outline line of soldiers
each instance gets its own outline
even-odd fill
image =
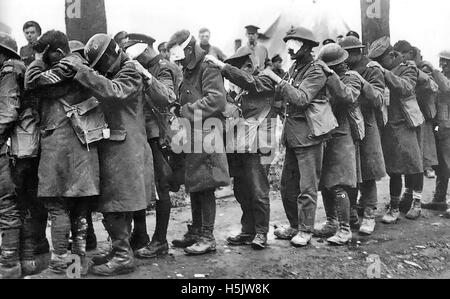
[[[215,55],[208,55],[188,30],[177,31],[165,46],[172,60],[183,67],[182,78],[178,66],[166,60],[153,48],[154,38],[141,34],[126,34],[119,44],[106,34],[96,34],[85,45],[75,41],[69,42],[65,34],[55,30],[48,31],[32,43],[34,59],[27,68],[17,52],[17,43],[8,35],[0,33],[0,146],[0,228],[2,232],[0,275],[4,278],[16,278],[41,271],[35,255],[49,249],[45,234],[48,213],[51,221],[52,253],[49,270],[64,275],[69,265],[68,248],[81,259],[82,273],[106,276],[126,274],[135,270],[135,257],[144,259],[168,255],[167,230],[171,211],[170,191],[177,191],[183,183],[191,199],[192,223],[184,236],[171,242],[174,247],[183,249],[189,255],[200,255],[216,251],[214,232],[216,209],[215,189],[230,185],[230,177],[234,178],[234,193],[243,211],[241,233],[226,240],[231,246],[250,246],[257,251],[266,248],[270,217],[270,206],[267,158],[275,149],[255,135],[256,152],[195,152],[198,143],[204,143],[210,132],[202,128],[199,141],[195,123],[236,118],[252,123],[254,128],[269,137],[276,128],[266,121],[282,116],[283,124],[282,142],[286,149],[281,184],[281,194],[289,226],[276,228],[275,236],[297,247],[307,246],[314,236],[327,239],[330,244],[345,245],[352,239],[352,227],[367,235],[374,233],[377,204],[376,181],[389,174],[391,201],[383,222],[391,224],[398,221],[402,209],[408,219],[417,219],[421,212],[424,160],[433,149],[435,126],[438,163],[431,162],[438,174],[436,196],[427,208],[445,210],[449,175],[447,143],[450,118],[447,100],[450,87],[449,53],[441,54],[442,72],[417,59],[418,53],[408,42],[400,41],[393,48],[388,37],[375,41],[365,55],[363,45],[354,34],[325,45],[315,60],[311,51],[320,44],[307,28],[291,28],[284,39],[294,64],[287,75],[280,77],[255,54],[257,43],[242,47],[223,62]],[[103,212],[103,223],[111,240],[111,250],[106,254],[86,260],[89,236],[94,239],[91,211]],[[176,155],[170,149],[172,134],[170,124],[175,116],[191,122],[190,151]],[[151,241],[148,235],[145,212],[152,200],[153,180],[157,191],[155,232]],[[318,230],[314,229],[319,190],[323,197],[328,222]],[[231,92],[225,91],[224,78],[234,85]],[[249,36],[257,33],[257,26],[248,26]],[[402,196],[404,175],[406,189]]]

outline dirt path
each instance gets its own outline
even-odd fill
[[[273,225],[285,224],[286,220],[279,194],[272,192],[270,246],[266,251],[257,252],[245,247],[228,247],[225,241],[226,237],[241,230],[239,224],[241,213],[239,206],[233,198],[222,200],[218,203],[216,235],[218,242],[218,249],[217,253],[199,257],[186,257],[181,249],[172,250],[169,257],[138,262],[139,266],[138,271],[122,278],[164,279],[171,278],[194,278],[196,274],[202,274],[209,278],[220,279],[225,278],[236,279],[321,278],[368,278],[367,269],[373,262],[368,256],[375,255],[381,259],[381,278],[450,278],[450,220],[442,218],[439,214],[425,211],[421,219],[414,222],[402,218],[398,225],[387,226],[378,222],[376,232],[372,237],[360,237],[356,232],[351,245],[344,247],[330,247],[322,240],[315,239],[310,247],[303,249],[296,249],[290,246],[289,242],[276,240],[273,236]],[[169,230],[169,240],[184,235],[190,216],[190,209],[188,207],[174,209]],[[380,202],[378,214],[380,218],[388,199],[388,180],[379,183]],[[96,224],[96,233],[104,250],[107,236],[100,222]],[[427,180],[424,195],[425,201],[430,201],[435,183],[431,180]],[[320,199],[317,221],[318,225],[325,220],[323,206]],[[148,216],[149,233],[154,227],[154,212]],[[50,278],[52,275],[39,275],[32,278]]]

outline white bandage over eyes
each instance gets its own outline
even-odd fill
[[[192,35],[192,33],[184,43],[180,45],[176,45],[170,49],[170,61],[173,62],[179,61],[184,59],[185,57],[184,49],[188,46],[191,41],[193,37]]]
[[[302,48],[303,44],[304,43],[298,40],[290,39],[286,42],[286,45],[288,50],[292,50],[294,53],[298,53],[298,51]]]
[[[140,55],[144,53],[144,52],[148,47],[148,45],[143,43],[139,43],[129,47],[126,51],[126,52],[130,58],[134,60],[135,59],[139,57]]]

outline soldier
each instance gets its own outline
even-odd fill
[[[447,197],[448,184],[450,176],[450,117],[448,113],[450,105],[450,51],[444,51],[439,54],[441,71],[433,68],[431,64],[428,64],[428,68],[432,69],[432,73],[435,80],[439,87],[439,92],[436,104],[437,104],[437,113],[436,122],[438,126],[436,134],[436,140],[439,164],[436,170],[437,177],[436,180],[436,189],[432,203],[424,204],[422,208],[438,211],[447,211],[447,216],[450,216],[450,210],[448,210]]]
[[[128,36],[127,38],[128,33],[125,31],[120,31],[114,36],[114,40],[121,49],[123,49],[125,44],[128,42]]]
[[[283,60],[279,54],[278,54],[274,56],[271,61],[272,61],[272,69],[275,74],[279,77],[283,79],[286,77],[287,73],[283,70],[282,66]]]
[[[394,50],[400,53],[404,63],[409,63],[416,66],[418,79],[417,77],[416,95],[419,106],[425,120],[419,129],[419,137],[422,153],[423,155],[424,171],[438,164],[436,147],[433,129],[433,120],[436,115],[436,110],[434,98],[439,88],[430,75],[424,72],[418,68],[418,51],[407,41],[401,40],[394,45]],[[411,206],[413,199],[413,192],[411,177],[407,176],[405,178],[405,189],[400,202],[400,212],[407,213]]]
[[[349,56],[348,52],[337,44],[329,44],[322,48],[318,58],[326,63],[335,73],[328,78],[327,85],[329,91],[334,113],[340,126],[332,132],[332,137],[325,147],[321,180],[322,194],[328,219],[336,219],[338,228],[333,236],[329,237],[327,240],[330,244],[337,245],[344,245],[350,242],[352,238],[352,234],[350,226],[350,201],[348,192],[351,188],[355,188],[358,182],[357,171],[357,152],[354,140],[361,140],[364,136],[357,137],[352,135],[351,119],[351,115],[350,111],[357,111],[353,108],[360,106],[358,100],[362,92],[363,87],[366,82],[357,73],[349,71],[345,62]],[[362,119],[361,114],[359,118]]]
[[[279,239],[291,240],[291,245],[300,247],[308,245],[311,241],[314,228],[319,179],[321,174],[325,135],[313,135],[313,128],[309,125],[306,117],[308,106],[316,99],[321,99],[325,97],[327,76],[320,64],[315,61],[311,53],[313,48],[319,46],[312,32],[305,28],[292,28],[284,39],[294,64],[289,72],[289,82],[283,81],[279,78],[274,78],[279,85],[277,93],[285,102],[285,117],[282,141],[286,148],[286,156],[281,179],[281,194],[285,210],[290,226],[277,228],[274,235]],[[323,118],[320,123],[328,121]]]
[[[147,200],[151,195],[151,181],[153,170],[151,166],[151,150],[146,139],[144,109],[145,96],[144,91],[144,77],[138,72],[136,64],[130,61],[128,56],[120,50],[114,40],[106,34],[96,34],[88,42],[85,49],[85,53],[91,67],[85,65],[77,59],[65,60],[65,65],[76,72],[75,80],[90,91],[100,102],[111,131],[109,140],[99,143],[99,150],[101,177],[101,196],[99,202],[99,211],[103,213],[105,226],[112,241],[111,251],[107,255],[97,257],[93,260],[94,266],[90,269],[94,275],[105,276],[112,276],[126,274],[135,271],[134,255],[130,245],[130,237],[133,213],[147,209]]]
[[[205,121],[211,121],[215,120],[220,122],[224,120],[222,113],[227,103],[223,80],[218,68],[204,62],[205,54],[189,31],[183,30],[174,34],[169,41],[168,45],[173,61],[178,61],[184,66],[184,79],[180,88],[181,116],[189,122],[192,128],[190,141],[191,147],[186,155],[186,163],[185,182],[186,190],[191,196],[192,223],[183,239],[172,242],[175,247],[184,248],[187,255],[200,255],[216,251],[216,244],[213,232],[215,223],[216,207],[215,189],[229,185],[230,181],[227,160],[223,144],[219,146],[219,152],[207,153],[203,146],[200,152],[192,149],[202,145],[204,137],[208,136],[208,129],[198,130],[194,127],[202,126]],[[219,135],[223,135],[220,130]]]
[[[261,161],[264,149],[257,148],[253,149],[253,145],[265,145],[268,141],[254,139],[254,144],[247,145],[252,149],[245,153],[229,153],[228,158],[230,169],[230,174],[234,179],[234,194],[241,206],[243,213],[241,220],[242,227],[241,234],[227,238],[228,243],[235,246],[250,245],[256,250],[266,249],[267,241],[267,235],[269,231],[270,211],[270,201],[269,197],[270,187],[268,176],[269,166]],[[246,49],[239,51],[223,63],[211,56],[206,56],[206,60],[221,68],[223,77],[243,90],[234,100],[240,108],[244,119],[257,120],[259,124],[256,128],[258,136],[267,137],[271,136],[271,130],[275,130],[270,124],[272,119],[276,119],[276,112],[272,109],[276,84],[271,78],[257,71],[251,57],[252,53]]]
[[[33,21],[29,21],[24,24],[23,28],[23,32],[28,43],[29,44],[25,46],[20,49],[20,55],[26,66],[29,66],[35,59],[35,51],[33,48],[33,43],[34,43],[38,40],[42,33],[42,30],[40,26],[37,22]]]
[[[86,216],[87,224],[86,247],[86,251],[94,251],[97,247],[97,238],[95,234],[92,216],[92,213],[97,210],[98,203],[97,200],[93,200],[90,202],[90,206]],[[73,40],[69,42],[69,46],[72,53],[79,55],[85,60],[84,51],[85,45],[79,41]],[[75,217],[71,217],[72,227],[72,241],[74,236],[76,236],[74,221],[76,221]]]
[[[91,100],[89,91],[73,80],[76,73],[68,71],[61,62],[62,58],[82,59],[78,56],[71,53],[66,35],[59,31],[52,30],[45,33],[34,46],[37,53],[36,59],[27,70],[25,80],[25,88],[38,96],[40,100],[41,122],[41,154],[38,172],[39,181],[38,190],[38,195],[45,203],[50,215],[53,250],[52,258],[49,267],[51,271],[60,274],[65,274],[68,266],[68,256],[69,236],[71,229],[70,217],[76,220],[74,231],[76,231],[72,248],[73,253],[79,255],[82,260],[83,274],[87,274],[86,252],[87,214],[88,208],[94,197],[100,195],[98,154],[96,145],[91,145],[89,149],[81,143],[68,116],[69,111],[75,109],[76,105],[81,105]]]
[[[257,69],[261,71],[265,68],[265,64],[269,59],[268,51],[266,47],[258,43],[259,35],[258,31],[260,28],[253,25],[249,25],[245,27],[246,31],[246,35],[248,39],[248,44],[238,49],[242,50],[246,49],[251,51],[254,58]]]
[[[362,182],[357,189],[352,190],[349,195],[352,207],[351,212],[351,219],[353,215],[353,225],[355,222],[355,216],[358,223],[358,215],[355,211],[358,193],[358,189],[361,193],[360,203],[364,211],[363,220],[359,229],[359,232],[364,235],[371,235],[375,228],[375,213],[378,203],[376,182],[386,176],[384,159],[380,135],[380,130],[377,123],[376,116],[381,110],[385,101],[384,96],[386,87],[383,73],[379,67],[373,66],[369,66],[370,60],[364,55],[362,51],[364,47],[359,39],[350,36],[341,41],[340,45],[350,54],[347,63],[350,69],[356,71],[373,87],[374,97],[369,97],[364,92],[360,97],[360,103],[365,125],[365,137],[360,143],[360,157]]]
[[[421,201],[423,185],[423,157],[420,145],[420,126],[425,121],[418,105],[415,93],[418,76],[417,67],[410,63],[402,63],[402,57],[391,47],[389,37],[383,37],[372,44],[369,50],[369,58],[373,59],[371,66],[378,63],[382,66],[386,84],[390,91],[390,104],[388,108],[388,122],[382,133],[382,142],[387,172],[390,177],[390,191],[391,201],[387,212],[382,221],[387,224],[397,223],[400,215],[399,206],[402,189],[402,175],[408,176],[413,190],[413,201],[406,218],[414,220],[421,216]]]
[[[39,157],[29,157],[22,159],[17,159],[15,169],[15,180],[21,194],[29,196],[37,196],[37,176],[39,160]],[[43,204],[36,201],[35,212],[33,217],[35,221],[35,229],[34,233],[36,241],[36,255],[46,254],[49,253],[50,249],[49,243],[46,237],[46,233],[48,213]],[[33,48],[33,44],[38,40],[42,33],[41,27],[36,21],[27,21],[23,27],[23,32],[28,43],[28,44],[20,49],[20,55],[26,66],[27,67],[34,61],[36,52]],[[34,111],[33,115],[37,116],[37,111],[38,99],[29,94],[27,96],[27,103],[30,104],[30,108]]]
[[[156,203],[156,222],[155,233],[151,241],[141,242],[148,238],[146,227],[146,210],[134,213],[134,230],[132,236],[131,245],[137,258],[152,258],[167,255],[169,247],[166,237],[170,216],[171,204],[170,193],[170,180],[173,173],[168,161],[169,157],[167,146],[170,145],[170,140],[165,141],[165,132],[163,129],[169,126],[167,116],[169,106],[177,100],[174,91],[176,83],[176,75],[169,66],[169,62],[163,59],[153,48],[153,43],[156,41],[152,37],[141,34],[128,34],[129,41],[123,46],[127,54],[133,59],[137,60],[150,74],[153,78],[151,84],[147,89],[147,93],[150,97],[151,102],[146,102],[144,109],[146,121],[146,125],[147,139],[152,150],[156,184],[156,188],[158,193],[158,199]]]
[[[203,28],[199,30],[199,37],[200,47],[204,50],[207,55],[211,55],[217,58],[221,61],[222,61],[226,60],[226,56],[218,47],[212,46],[209,42],[211,35],[211,31],[207,28]]]
[[[15,189],[12,164],[8,156],[7,142],[14,130],[15,122],[19,120],[19,114],[23,108],[23,83],[25,71],[25,65],[20,60],[20,56],[17,52],[17,44],[12,37],[4,33],[0,33],[0,104],[1,114],[0,137],[0,226],[2,237],[0,263],[0,279],[17,279],[24,275],[35,274],[37,269],[34,253],[34,247],[32,214],[33,198],[17,196]]]

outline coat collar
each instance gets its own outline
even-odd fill
[[[314,59],[312,55],[310,53],[309,55],[300,61],[297,61],[296,60],[294,69],[296,70],[301,69],[308,65],[312,62],[314,61]]]
[[[151,68],[157,64],[159,63],[159,62],[162,58],[160,54],[158,54],[158,55],[149,61],[146,67],[147,69]]]
[[[371,60],[366,57],[367,56],[363,56],[363,57],[360,61],[355,67],[354,70],[359,73],[362,74],[367,68],[367,66],[370,61]]]

